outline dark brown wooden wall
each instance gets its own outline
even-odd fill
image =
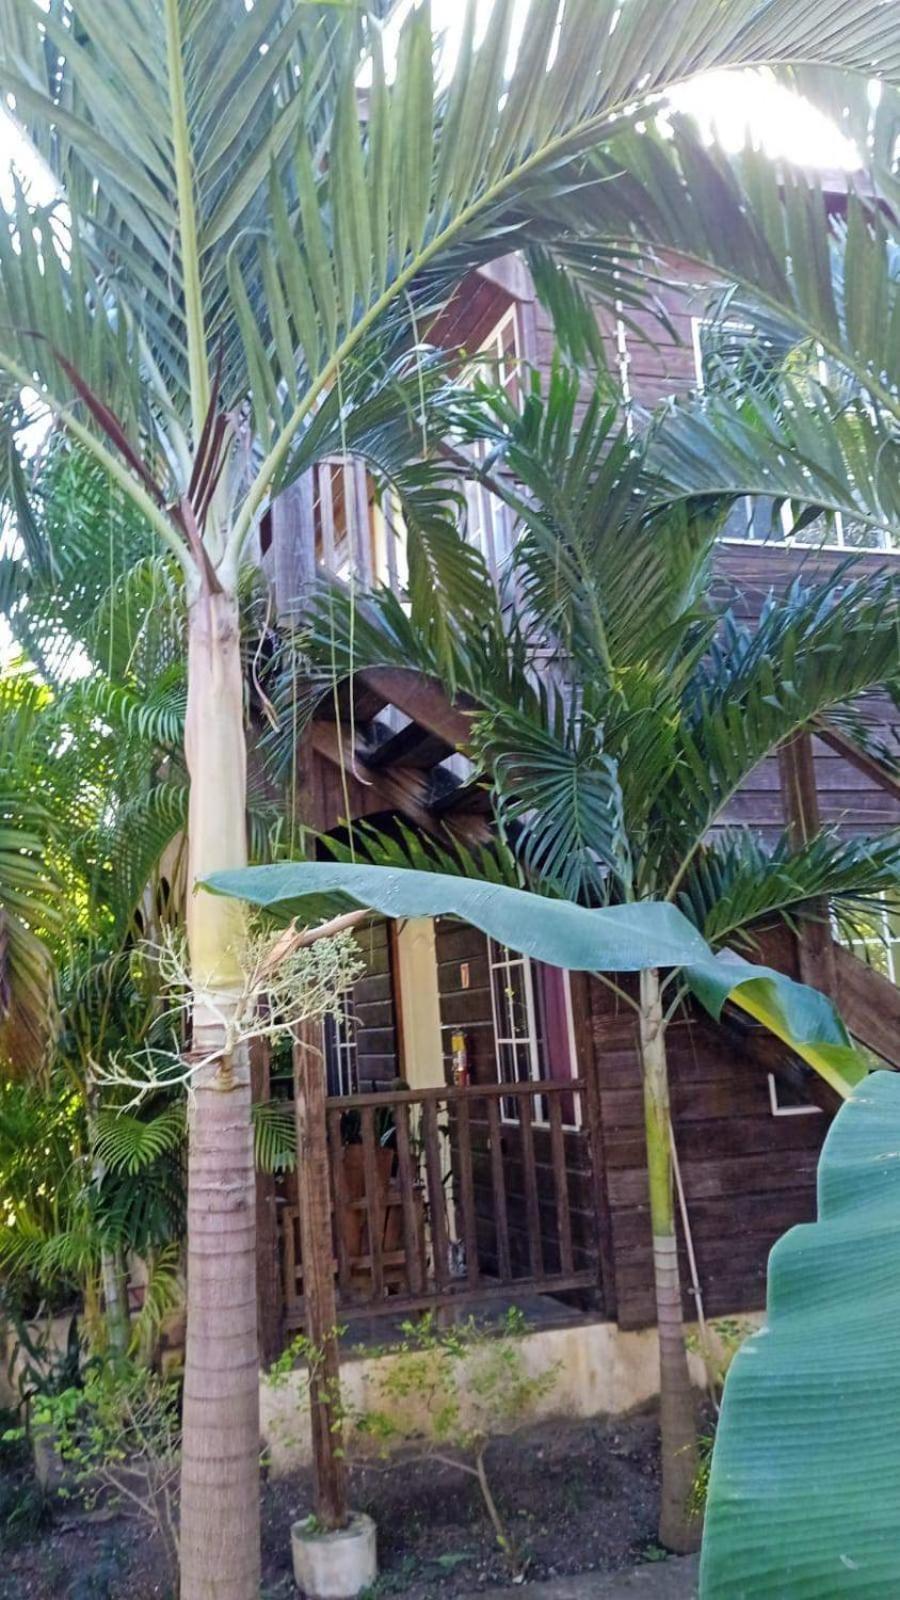
[[[394,1003],[389,923],[379,918],[364,926],[355,936],[365,965],[365,973],[354,985],[354,997],[359,1086],[361,1092],[384,1088],[399,1075],[398,1054],[397,1018]]]
[[[731,1035],[692,1005],[667,1034],[675,1136],[705,1312],[713,1316],[764,1307],[768,1252],[789,1226],[814,1219],[817,1158],[830,1120],[827,1113],[773,1116],[766,1071],[743,1055]],[[617,1321],[626,1329],[649,1325],[654,1319],[651,1233],[648,1204],[640,1066],[634,1013],[600,981],[591,981],[591,1033],[600,1088],[602,1131],[611,1232]],[[766,939],[765,957],[789,973],[796,973],[791,935],[779,929]],[[686,1316],[695,1317],[684,1237],[679,1223],[681,1267]]]

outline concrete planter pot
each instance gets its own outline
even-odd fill
[[[374,1582],[377,1576],[376,1525],[366,1514],[351,1513],[347,1528],[323,1533],[310,1519],[292,1524],[291,1535],[294,1577],[298,1587],[307,1600],[353,1600]]]

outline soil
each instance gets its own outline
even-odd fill
[[[515,1545],[526,1561],[529,1581],[591,1571],[611,1572],[660,1555],[654,1541],[658,1493],[658,1427],[651,1412],[612,1421],[544,1423],[492,1444],[488,1454],[489,1476]],[[394,1457],[390,1463],[356,1466],[351,1474],[353,1506],[374,1516],[378,1525],[381,1575],[371,1597],[396,1596],[408,1600],[449,1600],[510,1582],[510,1566],[493,1538],[474,1479],[443,1463]],[[46,1525],[20,1529],[13,1549],[5,1548],[0,1565],[0,1600],[165,1600],[167,1586],[158,1548],[137,1526],[122,1519],[90,1520],[65,1507],[53,1510]],[[289,1526],[311,1509],[311,1481],[307,1472],[265,1484],[263,1504],[264,1600],[296,1595],[290,1571]]]

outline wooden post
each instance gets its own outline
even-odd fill
[[[315,1487],[315,1512],[320,1523],[327,1531],[345,1527],[348,1521],[347,1488],[340,1415],[340,1366],[334,1274],[329,1163],[326,1118],[326,1088],[320,1024],[308,1023],[300,1027],[294,1050],[294,1088],[297,1141],[297,1175],[306,1337],[312,1347],[310,1363],[310,1405]]]
[[[794,848],[799,849],[818,833],[821,825],[812,738],[809,730],[801,730],[781,746],[778,753],[783,809],[790,839]],[[837,994],[837,980],[833,938],[827,900],[812,902],[812,915],[802,922],[798,939],[799,968],[802,981],[831,996]]]
[[[578,1076],[585,1082],[581,1117],[588,1138],[598,1275],[598,1299],[606,1317],[614,1321],[618,1313],[615,1252],[612,1228],[612,1215],[608,1189],[608,1168],[605,1145],[600,1076],[602,1056],[595,1034],[591,1000],[591,983],[599,981],[581,973],[571,973],[570,980]]]
[[[280,1271],[276,1208],[276,1190],[274,1174],[261,1172],[257,1166],[256,1182],[257,1291],[259,1354],[261,1365],[268,1366],[280,1354],[283,1316],[283,1290]],[[270,1066],[267,1040],[260,1039],[252,1042],[250,1049],[251,1090],[254,1106],[266,1102],[270,1097]]]

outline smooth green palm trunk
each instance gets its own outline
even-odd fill
[[[664,1547],[683,1554],[699,1547],[700,1523],[690,1515],[690,1500],[698,1466],[696,1420],[684,1335],[682,1298],[675,1223],[673,1171],[670,1137],[670,1109],[664,1019],[658,970],[641,972],[640,1027],[646,1140],[660,1367],[661,1482],[660,1539]]]

